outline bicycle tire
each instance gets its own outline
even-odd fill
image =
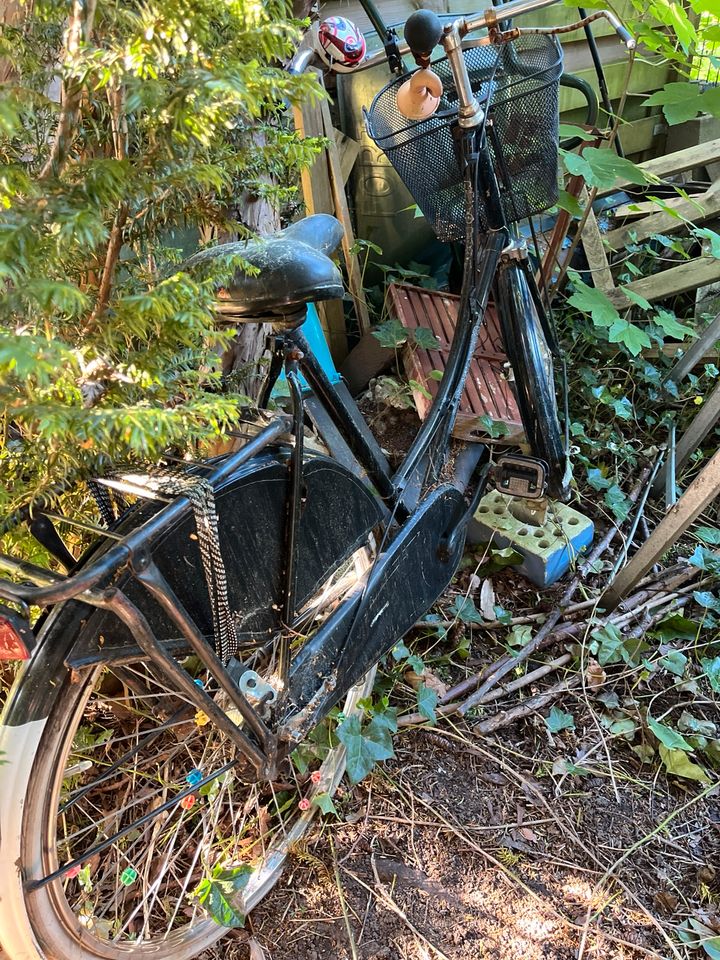
[[[548,467],[547,490],[552,498],[564,501],[569,497],[569,475],[567,458],[559,418],[555,386],[553,360],[524,271],[512,265],[501,268],[496,279],[496,296],[502,327],[505,348],[514,374],[514,386],[526,439],[534,455],[543,460]]]
[[[118,833],[132,821],[187,788],[187,773],[221,767],[232,759],[234,748],[220,730],[184,710],[181,697],[158,678],[146,659],[119,666],[100,663],[80,677],[68,670],[57,685],[29,675],[23,679],[33,697],[45,700],[38,712],[47,718],[37,740],[22,806],[21,853],[22,909],[30,929],[21,930],[22,918],[14,917],[13,942],[33,943],[36,956],[56,960],[116,960],[129,956],[159,960],[190,960],[228,933],[218,918],[235,925],[275,886],[289,851],[306,833],[318,808],[312,801],[317,792],[333,796],[344,771],[345,751],[336,738],[320,742],[305,774],[297,774],[288,762],[282,794],[276,784],[247,785],[227,773],[216,790],[195,796],[192,806],[177,805],[116,841],[108,850],[92,856],[79,873],[32,888],[60,866],[91,851],[103,834]],[[356,551],[304,607],[312,611],[308,637],[345,594],[353,590],[368,568],[372,550],[369,544]],[[45,629],[81,634],[88,624],[87,607],[72,601],[54,612]],[[197,903],[203,884],[213,898],[213,885],[234,887],[232,912],[226,914],[208,898],[203,906]],[[371,692],[374,669],[347,696],[344,713],[356,713],[358,701]],[[109,777],[107,771],[140,742],[143,752],[127,758]],[[90,793],[82,792],[98,769],[107,775]],[[216,868],[236,875],[230,880],[212,877]],[[172,725],[165,727],[173,707],[179,710]],[[189,671],[197,667],[183,654],[182,662]]]

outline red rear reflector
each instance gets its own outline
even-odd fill
[[[0,607],[0,660],[28,660],[34,646],[34,636],[28,623],[23,618],[4,607]]]

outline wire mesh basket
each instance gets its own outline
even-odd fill
[[[559,78],[562,72],[562,50],[554,36],[528,34],[500,46],[488,45],[471,47],[463,52],[475,96],[486,107],[493,122],[494,135],[488,138],[492,160],[500,186],[505,217],[509,223],[521,220],[553,206],[557,199],[558,107]],[[407,77],[396,78],[375,96],[366,118],[368,132],[378,147],[382,149],[441,240],[463,240],[465,235],[465,199],[457,143],[458,97],[448,61],[445,57],[431,65],[442,81],[444,90],[437,113],[424,121],[408,121],[396,108],[396,93]],[[477,198],[480,229],[487,229],[487,213],[481,196]]]

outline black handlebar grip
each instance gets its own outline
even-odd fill
[[[421,9],[413,13],[406,22],[404,33],[404,38],[416,60],[428,61],[434,49],[440,42],[443,32],[443,26],[441,20],[433,11]]]

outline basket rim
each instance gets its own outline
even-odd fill
[[[371,112],[378,94],[371,105],[370,110],[365,112],[366,124],[366,129],[373,142],[385,152],[396,150],[425,137],[435,134],[444,127],[448,127],[457,121],[458,115],[457,107],[437,112],[430,117],[423,120],[409,122],[406,126],[400,127],[386,134],[376,135],[372,129]],[[403,139],[400,143],[385,146],[386,141],[393,139],[418,128],[424,124],[429,124],[431,120],[439,122]],[[533,92],[539,92],[559,82],[559,76],[536,86]],[[527,94],[521,93],[516,94],[503,99],[500,105],[504,107]],[[492,114],[495,104],[493,100],[488,111],[488,117]],[[489,95],[479,102],[485,103]],[[508,89],[513,85],[509,83],[504,89]]]
[[[448,126],[458,117],[458,109],[454,107],[438,112],[423,120],[410,121],[405,125],[385,134],[376,135],[373,129],[372,119],[377,103],[395,87],[403,83],[422,68],[419,68],[390,81],[374,96],[369,109],[364,109],[366,129],[373,142],[384,150],[383,143],[389,139],[394,138],[422,125],[436,120],[441,122],[435,123],[413,136],[403,140],[402,144],[395,144],[388,149],[395,149],[406,144],[412,143],[424,136],[432,134],[444,126]],[[534,38],[547,38],[556,50],[557,56],[554,61],[529,75],[515,78],[502,86],[501,91],[511,91],[513,87],[548,73],[554,74],[543,83],[537,85],[536,90],[540,91],[559,81],[562,70],[556,73],[563,63],[563,50],[556,37],[539,34],[528,34]],[[527,96],[526,92],[507,95],[503,97],[502,104],[511,103],[520,96]],[[449,62],[445,56],[433,62],[432,66]],[[489,90],[480,102],[485,104],[494,91]],[[495,102],[491,102],[488,114],[493,108]]]

